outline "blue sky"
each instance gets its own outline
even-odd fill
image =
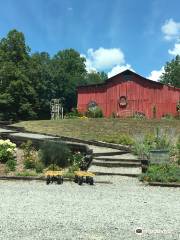
[[[179,15],[180,4],[180,0],[90,0],[8,0],[0,0],[0,38],[5,37],[8,32],[14,28],[24,33],[26,38],[26,42],[30,47],[32,52],[41,51],[46,51],[52,55],[63,49],[70,48],[74,48],[87,58],[87,70],[105,71],[111,76],[127,68],[129,68],[144,76],[156,80],[163,71],[163,67],[166,62],[171,60],[176,54],[180,53],[180,13]]]

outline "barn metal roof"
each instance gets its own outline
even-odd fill
[[[180,91],[180,88],[179,88],[165,84],[151,80],[144,77],[128,69],[124,71],[115,75],[115,76],[108,78],[105,82],[97,84],[82,85],[77,87],[77,88],[81,88],[92,87],[92,86],[96,87],[101,86],[105,86],[107,83],[112,82],[113,82],[114,79],[117,79],[118,76],[129,76],[134,75],[138,77],[144,81],[148,82],[154,85],[154,84],[160,86],[164,86],[164,85],[174,89]]]

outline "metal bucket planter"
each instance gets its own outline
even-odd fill
[[[170,158],[170,154],[169,150],[161,149],[157,150],[151,150],[150,153],[150,163],[153,164],[165,164],[169,163]]]

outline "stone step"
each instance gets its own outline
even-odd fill
[[[93,159],[93,160],[97,160],[105,162],[107,161],[108,162],[129,162],[132,163],[130,162],[137,163],[141,163],[141,160],[137,159],[133,159],[119,158],[104,157],[96,157],[94,158]]]
[[[114,173],[100,172],[92,172],[97,176],[122,176],[133,177],[137,177],[141,174],[135,174],[131,173],[133,174],[129,173]]]
[[[128,176],[132,176],[136,177],[140,175],[142,172],[141,167],[135,167],[131,168],[127,167],[119,167],[113,168],[97,166],[91,165],[89,169],[89,171],[90,171],[96,174],[97,175],[117,175]]]
[[[94,157],[103,156],[108,156],[121,155],[129,153],[128,151],[113,151],[111,152],[94,152],[93,155]]]
[[[109,161],[99,160],[93,159],[92,165],[98,166],[109,167],[140,167],[141,165],[141,163],[139,162],[131,161],[127,160],[129,161],[124,160],[126,161],[119,160],[117,161]]]

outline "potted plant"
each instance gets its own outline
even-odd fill
[[[156,133],[156,137],[154,141],[153,147],[150,151],[150,163],[153,164],[165,164],[169,162],[170,158],[170,145],[171,145],[169,140],[167,136],[167,135],[159,133],[159,129],[157,129]]]

